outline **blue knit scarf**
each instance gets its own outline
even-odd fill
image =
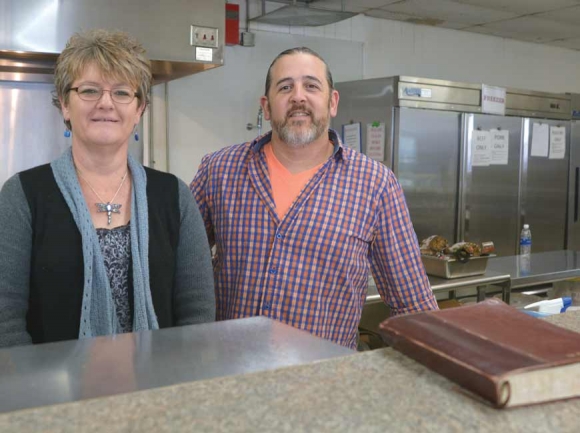
[[[82,243],[84,266],[84,284],[79,339],[118,333],[120,328],[116,312],[109,281],[96,231],[79,183],[72,156],[72,148],[69,148],[57,159],[50,164],[58,186],[71,212],[82,237]],[[146,190],[147,179],[144,168],[129,155],[128,164],[133,181],[131,204],[131,221],[130,226],[133,284],[134,314],[133,331],[158,329],[158,324],[151,297],[148,258],[149,241],[148,220],[148,210]]]

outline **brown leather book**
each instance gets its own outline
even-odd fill
[[[580,396],[580,334],[549,323],[521,312],[497,299],[490,299],[483,302],[458,308],[425,312],[393,317],[381,323],[379,331],[384,339],[390,346],[486,399],[499,408],[532,404]]]

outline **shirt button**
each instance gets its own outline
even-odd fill
[[[271,305],[270,302],[264,302],[263,305],[262,309],[265,310],[265,311],[270,310]]]
[[[275,274],[277,273],[277,269],[276,267],[272,267],[269,272],[271,273],[269,274]]]
[[[283,235],[279,233],[277,233],[276,236],[277,239],[282,239],[283,237]]]

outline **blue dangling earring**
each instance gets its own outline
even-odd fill
[[[137,132],[135,132],[134,137],[135,141],[139,141],[139,136]]]
[[[64,133],[64,137],[69,138],[71,135],[71,131],[68,129],[66,129]]]

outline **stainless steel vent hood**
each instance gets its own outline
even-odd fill
[[[83,0],[28,0],[24,1],[0,0],[0,81],[51,82],[55,59],[73,33],[94,28],[103,28],[126,31],[140,41],[147,51],[147,55],[151,59],[155,83],[164,82],[223,65],[225,13],[224,0],[117,0],[105,1]],[[199,56],[198,48],[191,45],[192,26],[215,29],[218,37],[214,47],[202,47],[205,57]]]
[[[326,25],[348,19],[358,14],[357,13],[324,9],[315,7],[318,2],[311,0],[304,0],[300,1],[294,0],[272,0],[276,3],[284,3],[288,5],[267,13],[265,12],[265,2],[262,0],[262,14],[249,20],[252,21],[276,25],[305,26],[313,27]]]

